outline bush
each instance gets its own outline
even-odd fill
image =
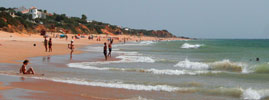
[[[0,22],[0,28],[2,28],[8,26],[8,25],[1,17]]]

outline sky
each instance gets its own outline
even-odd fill
[[[236,39],[240,38],[257,39],[269,39],[269,0],[0,0],[0,6],[5,7],[19,7],[23,6],[28,8],[34,6],[41,9],[45,9],[49,12],[53,12],[63,14],[70,16],[75,16],[79,17],[83,14],[87,15],[88,20],[94,20],[121,26],[138,29],[150,29],[159,30],[166,29],[170,32],[178,36],[184,36],[196,38],[229,38]]]

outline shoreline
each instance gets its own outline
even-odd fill
[[[26,34],[10,33],[0,31],[0,50],[2,51],[0,58],[0,63],[3,64],[14,64],[20,66],[21,62],[17,62],[18,60],[22,60],[30,58],[40,57],[53,56],[64,55],[68,55],[70,51],[67,47],[67,45],[71,39],[70,38],[67,42],[65,39],[54,39],[53,37],[53,51],[52,53],[44,52],[44,48],[42,43],[43,39],[43,37],[36,34],[35,35],[27,36]],[[90,97],[91,99],[96,100],[117,100],[114,98],[118,98],[118,97],[113,97],[112,96],[111,91],[118,91],[118,89],[93,86],[88,86],[64,83],[60,82],[56,82],[48,80],[44,80],[28,78],[26,77],[25,79],[29,80],[33,80],[26,83],[24,80],[20,82],[9,82],[11,88],[19,89],[36,90],[32,88],[36,88],[41,87],[43,86],[38,86],[39,84],[31,85],[25,89],[25,85],[32,84],[34,84],[34,81],[41,82],[40,84],[42,83],[47,83],[44,85],[48,85],[47,89],[52,87],[48,87],[54,84],[66,85],[65,89],[67,90],[74,86],[76,86],[86,88],[93,88],[95,91],[100,89],[101,90],[105,90],[111,95],[107,97],[112,97],[112,98],[114,99],[109,98],[103,98],[106,96],[102,95],[99,95],[104,91],[100,91],[100,93],[96,96],[91,96],[93,94],[97,94],[95,93],[89,93]],[[90,51],[84,51],[80,49],[90,45],[99,44],[106,42],[106,39],[102,39],[102,41],[98,42],[94,40],[88,40],[87,38],[83,39],[75,40],[75,43],[76,49],[73,55],[82,54]],[[27,97],[34,99],[46,100],[46,96],[51,95],[51,97],[55,97],[58,95],[53,95],[53,91],[49,91],[43,90],[45,88],[41,89],[35,89],[38,91],[48,92],[45,94],[38,94],[40,95],[36,97],[32,94],[36,94],[35,92],[31,94]],[[146,37],[142,40],[149,41],[156,40],[156,38],[154,37]],[[78,99],[83,99],[87,100],[82,96],[84,95],[75,95],[72,93],[67,95],[71,95],[80,97],[82,97]],[[119,89],[122,91],[129,93],[129,91],[133,91],[134,90]],[[103,61],[102,59],[98,58],[94,60],[100,61],[98,60]],[[117,60],[119,59],[113,58],[112,57],[111,61]],[[38,46],[32,46],[34,42]],[[11,76],[8,76],[0,75],[7,78]],[[116,41],[113,43],[120,43],[120,41]],[[134,41],[138,39],[139,38],[131,40],[129,41]],[[168,39],[171,40],[175,40],[180,38],[175,38],[177,39]],[[19,77],[23,77],[24,76],[14,75]],[[126,98],[119,98],[120,99],[127,99],[130,97]],[[123,38],[128,37],[126,36],[122,36]],[[36,98],[39,97],[44,97],[43,99],[41,98]],[[1,94],[0,97],[4,98]],[[65,95],[63,94],[58,94],[61,95]],[[57,93],[60,92],[59,90]]]
[[[32,35],[16,33],[10,33],[2,31],[0,31],[0,52],[1,50],[0,54],[0,63],[18,63],[17,60],[23,60],[32,57],[48,56],[59,55],[66,55],[70,53],[70,49],[67,49],[67,45],[72,39],[69,38],[68,40],[56,38],[52,38],[53,42],[53,52],[46,52],[45,53],[42,41],[43,43],[43,37],[37,34],[32,34]],[[100,44],[104,44],[102,43],[107,42],[106,39],[101,39],[101,41],[89,40],[86,38],[83,38],[79,39],[74,39],[75,50],[73,54],[78,54],[86,52],[78,49],[85,47],[89,45]],[[156,37],[137,37],[125,35],[118,35],[119,38],[124,38],[128,37],[133,39],[129,41],[135,41],[141,39],[144,41],[152,41],[157,40]],[[174,38],[161,38],[159,39],[172,40],[188,40],[190,39]],[[114,43],[118,43],[122,42],[122,40],[115,40]],[[72,37],[74,35],[72,34],[68,34],[68,37]],[[37,44],[34,47],[33,44]],[[105,36],[103,35],[98,35],[101,36]],[[54,34],[58,34],[60,33],[56,33]]]

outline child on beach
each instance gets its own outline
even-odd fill
[[[49,52],[52,52],[52,38],[50,38],[48,43],[49,47]]]
[[[103,51],[105,58],[106,61],[107,59],[107,46],[105,41],[104,45],[104,49]]]
[[[47,48],[48,42],[46,38],[45,36],[44,41],[45,52],[47,52]]]
[[[32,67],[30,67],[27,71],[26,68],[27,64],[28,66],[29,60],[24,60],[23,64],[20,70],[20,73],[25,74],[35,74],[35,73]]]
[[[112,41],[111,41],[108,46],[109,47],[109,51],[108,56],[111,57],[112,47]]]

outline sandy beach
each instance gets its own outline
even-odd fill
[[[39,93],[33,92],[28,96],[22,96],[22,98],[30,98],[40,100],[59,100],[63,99],[68,100],[75,100],[73,99],[80,100],[106,100],[125,99],[132,98],[132,94],[141,94],[141,95],[149,93],[151,94],[151,92],[131,91],[123,89],[116,89],[106,88],[87,86],[76,85],[49,81],[25,78],[25,80],[14,82],[8,82],[9,85],[2,86],[0,83],[0,91],[4,91],[7,89],[19,88],[24,89],[38,91],[42,91],[45,93]],[[37,34],[29,34],[11,33],[0,31],[0,63],[14,64],[10,67],[21,66],[21,61],[30,57],[50,56],[57,55],[69,55],[70,51],[67,47],[67,44],[70,43],[72,35],[69,33],[69,40],[57,38],[53,38],[53,52],[45,52],[44,48],[43,43],[44,38]],[[88,45],[97,44],[102,44],[108,40],[106,38],[102,38],[101,41],[92,40],[88,40],[88,38],[83,38],[79,39],[74,39],[75,49],[74,55],[79,54],[86,52],[79,49]],[[123,42],[122,38],[129,38],[129,41],[144,40],[161,40],[154,37],[141,37],[122,35],[116,36],[121,40],[115,40],[114,43]],[[183,39],[177,38],[162,38],[162,40],[181,40]],[[105,59],[97,58],[93,61],[103,61]],[[114,58],[109,61],[120,60]],[[5,98],[0,95],[0,98],[6,99]],[[106,37],[105,35],[101,35],[101,37]],[[113,95],[115,94],[122,94],[120,95]],[[7,78],[7,76],[1,76]],[[63,90],[69,90],[64,92]],[[53,34],[48,34],[51,36]],[[33,45],[36,44],[36,46]]]
[[[44,38],[41,36],[37,34],[33,34],[31,35],[29,34],[11,33],[0,31],[0,58],[0,62],[3,63],[21,63],[15,61],[19,60],[23,60],[29,57],[45,56],[54,55],[61,55],[68,54],[71,52],[70,51],[67,47],[71,40],[72,34],[68,34],[69,37],[68,40],[64,39],[57,38],[53,38],[53,52],[45,52],[44,46],[43,44]],[[103,44],[104,42],[108,42],[106,38],[102,38],[101,41],[92,40],[88,40],[88,38],[84,38],[80,39],[72,39],[74,40],[75,48],[79,48],[87,45],[96,44]],[[126,38],[130,38],[131,40],[129,41],[144,40],[158,40],[157,38],[153,37],[137,37],[124,35],[120,35],[116,37],[118,37],[121,39]],[[165,40],[180,40],[180,38],[165,38]],[[75,50],[74,54],[84,53],[80,50]],[[123,40],[120,41],[116,40],[114,42],[116,43],[123,42]],[[101,35],[99,36],[105,37],[105,35]],[[52,33],[48,35],[52,36]],[[59,33],[54,33],[57,34],[61,34]],[[33,45],[36,44],[36,46]]]

